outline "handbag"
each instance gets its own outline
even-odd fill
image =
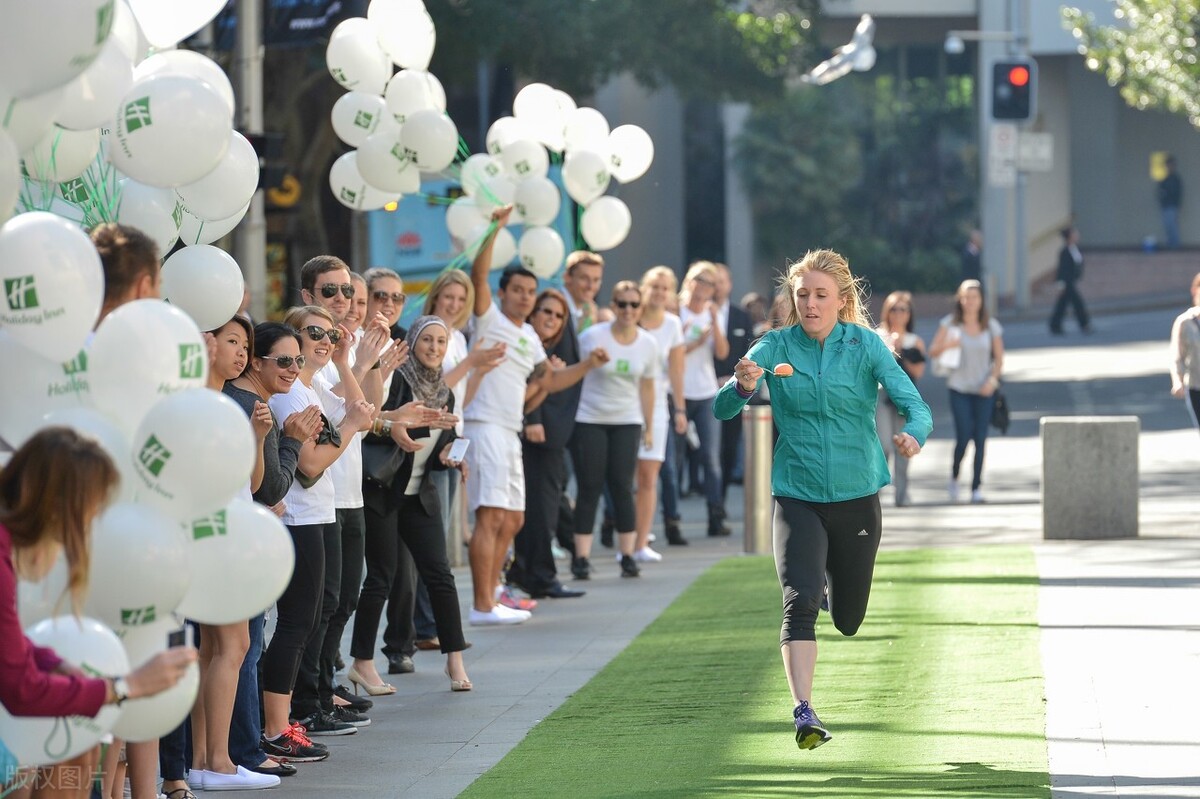
[[[316,439],[317,445],[330,444],[340,449],[342,442],[340,431],[334,427],[326,415],[321,413],[322,427]],[[324,474],[324,470],[314,476],[310,476],[297,469],[295,473],[295,480],[305,489],[310,489],[318,482]]]
[[[406,454],[393,442],[389,440],[374,442],[364,441],[362,445],[362,455],[363,479],[384,488],[391,486],[405,458]]]
[[[932,360],[931,367],[933,374],[938,377],[946,378],[961,365],[962,357],[962,350],[960,346],[943,350],[941,354]],[[961,339],[961,330],[957,327],[952,325],[947,327],[947,335],[956,340]]]
[[[990,425],[995,428],[1003,435],[1005,435],[1010,425],[1010,410],[1009,405],[1005,396],[998,387],[993,394],[994,401],[990,421]]]

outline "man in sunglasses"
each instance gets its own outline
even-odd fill
[[[491,225],[472,264],[471,277],[475,290],[474,311],[477,339],[489,344],[506,343],[506,359],[477,380],[477,387],[464,412],[464,437],[472,441],[466,457],[471,472],[467,487],[469,509],[475,513],[475,526],[469,550],[474,600],[468,623],[478,626],[518,624],[530,618],[530,612],[508,608],[496,602],[496,594],[509,547],[524,523],[525,483],[520,435],[523,429],[526,393],[542,389],[552,394],[578,384],[589,370],[607,363],[607,354],[599,347],[585,361],[558,369],[551,368],[538,334],[526,321],[535,304],[538,288],[537,276],[522,267],[506,268],[496,293],[498,307],[492,303],[493,294],[488,280],[496,231],[507,223],[513,206],[504,206],[493,212]]]

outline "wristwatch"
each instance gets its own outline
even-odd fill
[[[129,688],[125,677],[113,677],[112,682],[113,691],[115,698],[115,703],[119,708],[129,697]]]

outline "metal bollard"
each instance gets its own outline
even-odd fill
[[[773,416],[771,405],[747,405],[742,412],[745,453],[743,482],[745,531],[744,536],[744,552],[748,554],[767,554],[773,552],[772,533],[773,501],[771,487],[771,479],[773,452]]]

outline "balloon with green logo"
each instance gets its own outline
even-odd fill
[[[111,729],[121,715],[121,708],[115,705],[104,705],[95,717],[80,716],[58,717],[14,717],[0,704],[0,737],[23,766],[48,765],[68,760],[96,746]],[[42,621],[29,628],[25,633],[35,645],[50,648],[66,662],[76,666],[92,677],[125,674],[130,671],[129,661],[119,639],[106,625],[92,618],[64,615]]]
[[[37,0],[37,2],[6,3],[3,24],[0,28],[0,93],[18,97],[28,97],[64,85],[85,70],[98,55],[109,36],[114,19],[116,0]]]
[[[258,155],[251,144],[241,133],[234,131],[231,136],[227,153],[212,171],[197,181],[177,188],[176,192],[190,213],[204,219],[219,220],[229,217],[250,202],[258,186],[260,170]]]
[[[376,28],[369,20],[359,17],[345,20],[334,29],[326,50],[326,63],[329,72],[340,85],[349,90],[381,95],[394,69],[388,55],[379,47],[379,35]]]
[[[89,407],[67,407],[50,411],[43,416],[41,427],[61,425],[69,427],[99,443],[116,464],[120,475],[120,484],[114,496],[114,501],[133,501],[135,482],[129,440],[114,422],[98,411]],[[85,360],[83,366],[86,371],[86,352],[81,352],[80,358]]]
[[[164,298],[190,315],[200,329],[207,331],[215,330],[230,320],[240,307],[244,292],[244,280],[237,262],[226,252],[212,245],[198,245],[183,248],[172,254],[163,265],[161,293]]]
[[[551,227],[528,227],[524,231],[519,242],[518,252],[522,266],[531,271],[540,278],[548,279],[554,276],[564,263],[565,245],[559,233]]]
[[[207,84],[216,91],[226,104],[230,117],[236,113],[236,101],[231,82],[225,71],[216,62],[200,53],[190,50],[171,50],[153,54],[137,65],[133,75],[134,83],[156,75],[172,75],[195,78]]]
[[[145,185],[130,178],[119,180],[116,203],[115,222],[139,229],[154,240],[160,253],[169,252],[178,238],[181,215],[180,202],[172,190]]]
[[[367,138],[357,150],[356,165],[363,180],[369,185],[382,191],[409,194],[419,192],[421,183],[420,170],[411,160],[400,139],[398,125],[395,130],[375,133]]]
[[[359,91],[350,91],[338,98],[331,111],[331,121],[335,134],[346,144],[352,147],[358,147],[379,128],[382,121],[390,115],[384,99],[378,95]]]
[[[133,69],[131,60],[122,49],[121,42],[111,36],[97,58],[86,70],[63,88],[64,99],[62,107],[55,120],[58,125],[71,130],[86,130],[98,127],[112,120],[119,101],[133,83]]]
[[[52,361],[16,341],[6,331],[0,331],[0,360],[6,373],[15,377],[0,381],[0,437],[15,448],[24,443],[32,434],[45,425],[44,416],[52,411],[85,406],[90,400],[87,352],[81,349],[74,358],[64,361]]]
[[[193,214],[185,207],[181,207],[179,237],[182,243],[188,246],[210,244],[222,238],[234,229],[241,221],[249,210],[249,202],[235,213],[226,218],[213,221],[201,219]]]
[[[367,183],[359,170],[356,151],[347,153],[338,158],[331,167],[329,177],[330,187],[336,199],[344,205],[355,210],[379,210],[389,203],[399,199],[399,192],[386,192]]]

